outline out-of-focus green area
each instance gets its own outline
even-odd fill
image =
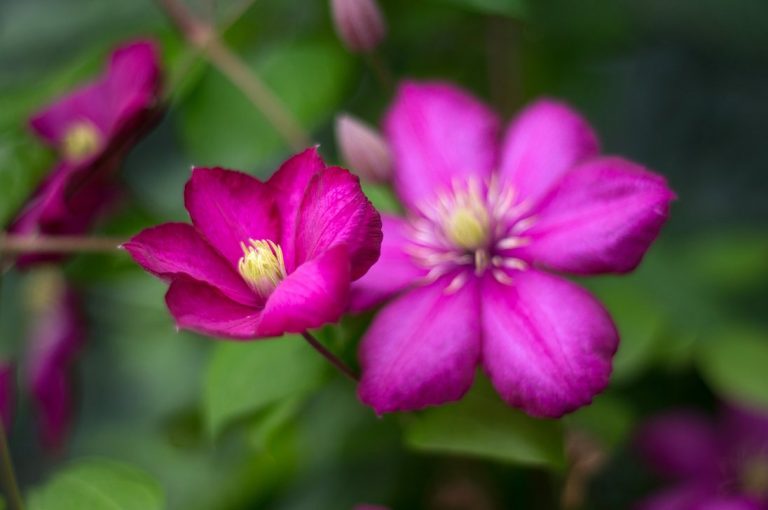
[[[565,99],[585,113],[601,136],[605,152],[626,155],[667,176],[680,198],[673,205],[671,221],[639,270],[629,276],[584,280],[613,313],[623,337],[612,386],[595,404],[559,422],[538,422],[502,405],[482,382],[459,404],[412,415],[379,418],[356,401],[353,385],[333,372],[298,339],[249,343],[215,342],[193,334],[176,332],[163,303],[164,286],[134,266],[124,253],[77,256],[65,269],[86,296],[89,340],[75,371],[77,407],[71,442],[63,455],[51,457],[38,448],[30,405],[22,399],[11,438],[12,453],[32,510],[65,509],[74,488],[111,494],[118,508],[337,510],[368,500],[396,508],[557,508],[558,489],[565,475],[564,430],[586,433],[608,453],[608,463],[589,483],[585,508],[627,508],[653,488],[654,481],[633,456],[630,441],[636,426],[654,412],[681,405],[714,409],[720,399],[744,401],[768,409],[768,4],[763,0],[381,0],[390,30],[379,56],[397,77],[447,79],[473,90],[509,118],[528,99],[547,94]],[[153,37],[163,48],[169,109],[160,125],[131,153],[121,172],[128,193],[117,213],[97,229],[100,234],[126,237],[149,225],[185,218],[181,192],[192,164],[239,168],[265,178],[291,152],[239,90],[186,46],[156,4],[149,0],[0,0],[0,223],[7,222],[51,164],[51,157],[25,129],[26,117],[42,105],[97,73],[110,49],[128,38]],[[376,124],[391,98],[362,58],[347,53],[333,32],[327,2],[320,0],[257,0],[243,13],[241,0],[197,0],[189,5],[226,28],[225,40],[275,91],[319,143],[326,160],[337,161],[332,129],[334,114],[345,110]],[[23,296],[31,279],[12,271],[3,277],[0,331],[4,355],[21,354],[28,322]],[[322,341],[354,363],[355,344],[367,318],[357,318],[322,332]]]

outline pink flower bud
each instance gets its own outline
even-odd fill
[[[376,0],[331,0],[331,9],[334,23],[338,36],[351,52],[365,53],[371,51],[379,44],[386,34],[385,22]]]
[[[342,114],[336,118],[336,141],[343,160],[350,170],[365,180],[372,182],[386,182],[391,178],[392,170],[392,163],[390,151],[384,139],[373,127],[350,115]]]

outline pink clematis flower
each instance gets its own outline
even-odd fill
[[[379,413],[416,409],[460,399],[472,384],[477,366],[482,366],[505,401],[537,417],[558,417],[586,404],[607,385],[619,337],[609,314],[587,291],[545,270],[584,275],[634,270],[667,218],[669,205],[674,196],[662,177],[619,157],[599,157],[596,137],[586,122],[566,105],[543,99],[526,108],[511,125],[499,146],[499,120],[486,106],[451,84],[402,84],[384,125],[394,156],[394,188],[406,208],[407,217],[384,216],[381,260],[353,288],[352,310],[362,310],[395,296],[377,315],[362,342],[360,398]]]
[[[245,339],[279,336],[286,332],[300,332],[338,320],[347,306],[350,282],[361,277],[378,258],[382,236],[380,216],[361,191],[358,178],[341,168],[325,166],[316,149],[311,148],[291,158],[265,184],[244,173],[216,168],[195,168],[185,190],[185,203],[193,224],[169,223],[145,230],[126,243],[125,248],[144,269],[171,282],[166,302],[179,327],[222,337]]]
[[[46,270],[35,274],[34,287],[31,291],[31,302],[34,314],[34,322],[29,337],[29,346],[25,378],[27,387],[34,401],[41,443],[50,450],[59,450],[64,444],[71,426],[73,402],[70,382],[72,366],[81,350],[85,339],[85,330],[78,299],[74,291],[68,285],[60,273]]]
[[[639,450],[649,465],[666,478],[676,481],[675,486],[649,498],[638,507],[644,510],[763,510],[768,508],[768,415],[744,408],[729,407],[725,409],[721,421],[716,423],[699,413],[691,411],[673,411],[654,418],[641,429],[637,443]]]
[[[6,434],[11,428],[15,402],[15,393],[16,389],[15,380],[15,367],[11,362],[4,360],[0,360],[0,418]]]
[[[114,200],[118,188],[111,178],[118,165],[127,152],[158,118],[158,97],[160,89],[160,75],[157,51],[151,42],[142,41],[124,45],[112,53],[106,74],[66,96],[33,117],[30,121],[31,127],[42,140],[57,150],[60,160],[11,225],[8,231],[19,234],[80,234],[86,231],[96,216]],[[21,266],[58,257],[34,255],[23,257],[17,261]]]

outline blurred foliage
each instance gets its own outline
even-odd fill
[[[711,410],[723,399],[738,399],[768,409],[765,368],[768,358],[768,206],[765,174],[768,73],[768,5],[762,0],[587,0],[579,3],[566,0],[383,0],[390,35],[378,57],[398,76],[455,80],[484,98],[507,117],[533,96],[555,95],[572,102],[593,122],[607,152],[624,154],[665,174],[680,197],[662,237],[634,274],[581,281],[607,305],[622,334],[612,387],[593,404],[559,422],[534,420],[501,404],[481,381],[463,402],[410,415],[378,417],[357,402],[352,385],[333,374],[299,338],[250,343],[215,343],[192,334],[176,332],[163,304],[164,285],[136,269],[124,254],[77,256],[65,268],[85,297],[89,329],[88,345],[75,371],[78,405],[71,444],[59,458],[46,455],[37,444],[34,415],[22,393],[11,445],[31,509],[88,508],[89,498],[107,496],[116,508],[339,510],[364,501],[402,508],[449,508],[445,498],[466,502],[464,508],[555,508],[558,484],[568,463],[563,431],[579,430],[597,441],[610,462],[589,484],[587,509],[628,508],[654,485],[630,451],[635,427],[655,412],[682,405]],[[218,71],[187,46],[152,0],[0,0],[0,223],[6,224],[53,163],[49,152],[26,132],[27,117],[48,101],[98,72],[111,47],[125,39],[148,36],[160,41],[167,69],[168,111],[160,126],[130,154],[121,173],[128,191],[119,211],[96,229],[98,233],[124,237],[156,222],[185,219],[181,190],[192,165],[228,165],[266,178],[290,151],[243,95]],[[242,11],[243,0],[190,0],[189,4],[227,29],[223,38],[272,88],[315,138],[328,161],[338,163],[332,136],[333,115],[346,110],[377,125],[391,97],[392,88],[380,86],[365,60],[348,54],[334,36],[326,1],[260,0]],[[3,277],[0,335],[2,353],[23,356],[27,313],[18,299],[26,277],[12,271]],[[356,343],[370,316],[317,332],[322,341],[353,363]],[[384,211],[400,210],[388,189],[366,185],[371,200]]]

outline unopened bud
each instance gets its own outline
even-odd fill
[[[364,53],[371,51],[382,41],[386,34],[386,26],[383,17],[376,0],[331,0],[331,8],[334,24],[338,35],[350,51]]]
[[[372,127],[357,118],[346,114],[342,114],[336,118],[336,136],[337,144],[343,160],[350,170],[366,181],[382,183],[389,181],[392,174],[392,161],[390,151],[383,137]]]

